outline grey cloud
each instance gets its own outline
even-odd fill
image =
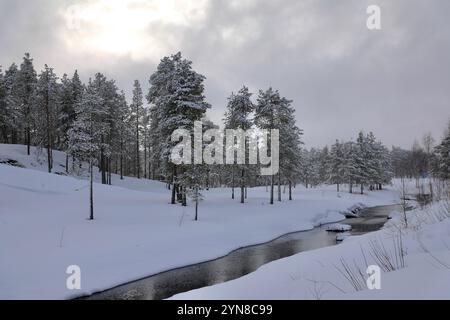
[[[206,18],[194,25],[184,26],[153,24],[148,26],[148,33],[165,46],[159,50],[167,55],[179,50],[194,63],[194,68],[207,76],[206,94],[213,107],[208,116],[218,123],[223,115],[227,95],[246,84],[256,93],[259,88],[275,87],[285,96],[294,100],[299,125],[305,130],[304,139],[308,146],[330,143],[337,138],[347,139],[356,135],[359,129],[371,130],[386,143],[408,147],[427,130],[439,139],[450,116],[450,41],[450,23],[447,17],[450,5],[446,0],[425,1],[421,0],[333,1],[322,0],[244,1],[225,1],[213,0],[208,3]],[[24,51],[31,52],[39,69],[45,62],[55,67],[57,73],[70,72],[77,68],[85,79],[94,72],[100,71],[115,79],[120,87],[130,93],[133,79],[140,79],[145,87],[157,63],[154,59],[135,60],[130,56],[119,57],[100,54],[96,56],[82,52],[68,52],[59,30],[65,27],[58,10],[78,1],[19,1],[5,0],[0,5],[0,64],[5,66],[14,61],[19,62]],[[378,3],[382,9],[382,31],[368,31],[365,26],[367,4]]]

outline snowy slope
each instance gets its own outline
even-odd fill
[[[403,229],[403,241],[407,254],[405,268],[381,274],[381,289],[356,291],[335,266],[342,268],[341,259],[354,269],[355,262],[365,273],[365,262],[362,252],[363,250],[369,264],[379,264],[371,257],[370,241],[382,242],[389,252],[394,252],[392,237],[402,228],[399,215],[387,224],[385,228],[379,231],[361,236],[347,238],[342,245],[304,252],[266,264],[255,272],[228,282],[176,295],[171,299],[450,299],[450,218],[439,221],[433,216],[433,212],[438,212],[442,204],[438,203],[424,210],[417,209],[410,214],[410,226],[407,230]]]
[[[17,161],[16,165],[30,169],[44,172],[48,172],[46,156],[46,149],[39,151],[36,147],[31,147],[31,153],[28,157],[26,146],[22,145],[0,144],[0,163],[5,162],[11,159]],[[116,186],[120,186],[125,188],[142,191],[165,192],[163,183],[156,181],[138,179],[131,177],[124,177],[124,180],[121,180],[119,175],[112,174],[112,184]],[[66,163],[66,156],[64,152],[54,150],[53,153],[54,162],[52,172],[61,175],[66,175],[65,165]],[[87,164],[83,164],[82,170],[77,169],[72,173],[71,166],[71,160],[69,160],[69,171],[71,175],[79,179],[87,180]],[[94,172],[94,181],[101,182],[101,176],[97,168]]]
[[[398,202],[397,193],[387,190],[362,196],[343,193],[338,198],[333,187],[313,190],[296,187],[294,194],[294,201],[278,203],[272,206],[268,205],[268,195],[263,188],[250,189],[248,203],[243,205],[230,199],[230,190],[216,189],[206,192],[205,201],[200,204],[199,221],[193,221],[193,209],[190,204],[187,208],[168,204],[169,194],[162,183],[131,178],[120,181],[117,176],[113,177],[113,186],[95,184],[95,221],[88,221],[88,190],[86,180],[45,173],[45,163],[37,162],[35,155],[26,156],[24,146],[0,145],[0,159],[14,159],[30,169],[20,168],[0,163],[0,299],[25,298],[68,298],[108,288],[115,285],[173,268],[221,256],[238,247],[266,241],[288,232],[309,229],[323,222],[342,220],[343,216],[338,213],[359,202],[369,206]],[[74,264],[79,265],[82,271],[81,290],[66,290],[66,267]],[[60,164],[65,162],[64,154],[55,152],[55,157]]]

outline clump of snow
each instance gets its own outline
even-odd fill
[[[352,235],[348,232],[344,232],[337,234],[336,239],[336,241],[340,242],[345,240],[347,238],[351,236]]]
[[[364,203],[357,203],[341,213],[347,218],[358,218],[362,212],[362,211],[368,207],[363,204]]]

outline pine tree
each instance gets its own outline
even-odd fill
[[[149,133],[150,125],[150,119],[149,110],[150,109],[146,108],[144,110],[144,114],[142,120],[142,132],[143,140],[144,158],[144,162],[143,160],[144,166],[144,178],[147,179],[150,175],[150,164],[148,159],[149,151],[150,131]]]
[[[192,62],[182,58],[181,53],[176,54],[162,59],[155,73],[151,76],[150,81],[151,86],[147,98],[148,102],[152,105],[151,109],[152,115],[151,127],[155,134],[158,138],[161,144],[154,149],[159,155],[159,164],[166,177],[172,176],[172,190],[171,203],[175,204],[175,192],[181,190],[182,205],[186,205],[186,189],[188,186],[182,182],[183,178],[183,170],[188,169],[188,166],[180,166],[181,172],[179,175],[177,171],[178,168],[169,161],[172,148],[177,144],[171,141],[172,132],[177,129],[193,130],[194,122],[202,119],[206,111],[210,106],[205,100],[204,93],[204,83],[205,77],[199,74],[192,69]],[[178,187],[178,179],[181,183]]]
[[[144,119],[143,94],[139,81],[135,79],[133,87],[133,95],[131,107],[131,116],[133,120],[134,124],[135,146],[135,175],[139,180],[140,176],[140,133],[142,132],[142,128]]]
[[[19,97],[20,108],[21,116],[21,122],[24,127],[24,139],[27,146],[27,154],[30,155],[31,138],[31,134],[33,127],[31,112],[32,108],[32,100],[37,80],[36,72],[33,66],[33,60],[30,56],[29,53],[25,53],[20,69],[17,75],[17,84],[16,82],[17,90],[17,97]]]
[[[319,168],[318,175],[319,183],[329,183],[330,181],[331,172],[330,167],[330,155],[329,151],[328,146],[324,146],[320,151],[318,155],[319,156],[318,160],[318,164]]]
[[[448,128],[448,129],[444,137],[439,145],[435,149],[437,157],[436,173],[442,180],[446,180],[450,179],[450,122]]]
[[[7,144],[8,140],[8,134],[9,128],[8,123],[9,111],[8,113],[7,94],[7,89],[2,69],[0,65],[0,135],[0,141],[6,142]]]
[[[249,130],[252,126],[252,121],[248,118],[254,109],[253,104],[250,99],[252,94],[249,91],[247,87],[243,86],[238,92],[237,94],[232,93],[228,100],[227,111],[226,109],[224,121],[225,129],[239,129],[244,131]],[[240,174],[241,198],[240,202],[243,203],[245,198],[244,191],[246,187],[246,170],[249,166],[245,164],[241,164],[237,166],[233,163],[231,170],[232,170],[232,199],[234,199],[234,185],[235,167],[239,168]],[[248,137],[245,137],[245,144],[244,148],[247,153]]]
[[[35,136],[36,143],[40,148],[45,145],[47,156],[48,172],[52,172],[53,162],[53,150],[55,135],[57,112],[59,109],[59,86],[57,82],[57,77],[52,68],[51,69],[46,64],[44,69],[40,74],[34,90],[33,101],[33,112],[32,117],[37,128]]]
[[[80,102],[76,104],[76,119],[72,127],[69,131],[69,152],[74,155],[78,159],[82,161],[88,161],[89,165],[90,187],[90,220],[94,219],[93,184],[93,165],[99,162],[96,160],[99,152],[105,148],[104,143],[105,126],[104,121],[107,111],[104,107],[102,99],[90,81],[89,86],[84,91]]]
[[[357,147],[353,141],[349,141],[344,144],[343,152],[344,160],[344,179],[349,185],[349,193],[353,193],[353,185],[356,184],[359,178],[358,158]]]
[[[255,108],[254,122],[256,126],[260,129],[269,130],[274,129],[279,127],[276,116],[277,109],[280,103],[280,96],[277,90],[274,91],[271,87],[265,91],[260,90]],[[274,200],[274,176],[272,173],[270,180],[270,204],[273,204]]]
[[[368,147],[366,139],[363,132],[361,130],[358,135],[356,148],[356,152],[354,154],[355,158],[354,159],[356,170],[356,181],[360,186],[360,193],[363,194],[364,190],[364,185],[366,184],[368,177]]]
[[[114,127],[116,115],[115,111],[117,104],[117,88],[113,80],[108,80],[102,73],[97,73],[92,81],[89,82],[88,87],[89,91],[95,93],[100,100],[100,104],[98,112],[103,116],[98,118],[96,130],[100,136],[100,142],[99,167],[101,174],[101,178],[102,184],[107,184],[111,182],[109,180],[110,176],[110,170],[109,169],[111,162],[112,149],[111,149],[113,137],[116,133]]]
[[[285,98],[281,98],[279,106],[277,110],[277,117],[279,125],[279,159],[278,186],[278,201],[281,201],[281,178],[286,179],[289,186],[289,200],[292,200],[292,185],[299,174],[301,143],[301,135],[303,134],[302,130],[297,127],[295,119],[295,110],[291,105],[292,101]]]
[[[3,114],[4,118],[4,122],[6,133],[9,137],[8,141],[13,144],[19,143],[19,132],[21,128],[20,121],[20,97],[17,84],[18,84],[18,70],[17,65],[13,63],[5,72],[4,77],[4,87],[6,91],[6,106]]]
[[[63,150],[68,150],[69,138],[68,132],[76,119],[75,106],[80,102],[83,91],[83,85],[76,70],[71,80],[65,73],[61,79],[60,96],[60,109],[58,117],[57,131],[60,138],[60,142],[59,147]],[[66,151],[66,163],[65,165],[67,174],[69,171],[69,153]]]
[[[171,103],[170,96],[173,91],[172,86],[175,64],[173,57],[164,57],[160,62],[156,70],[151,76],[149,81],[150,85],[149,91],[146,97],[149,105],[150,117],[150,146],[152,170],[152,177],[160,180],[165,178],[167,180],[171,168],[169,168],[167,158],[164,158],[163,154],[162,131],[161,123],[163,116]],[[174,168],[172,171],[172,183],[175,178],[173,174]],[[176,202],[173,194],[172,204]],[[173,193],[175,188],[171,188]]]
[[[117,114],[118,120],[116,124],[116,129],[118,133],[116,143],[114,150],[116,150],[116,155],[119,159],[120,175],[120,179],[123,180],[124,178],[124,169],[125,161],[130,159],[129,154],[127,147],[133,139],[133,132],[131,122],[130,107],[129,109],[126,100],[125,95],[122,91],[118,97],[117,106]]]
[[[344,149],[343,144],[336,140],[335,144],[332,145],[330,153],[330,175],[331,173],[330,180],[331,182],[336,184],[337,192],[341,191],[340,190],[340,184],[344,183],[345,171],[346,167],[345,164]]]

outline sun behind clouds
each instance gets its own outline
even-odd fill
[[[68,6],[61,12],[66,25],[63,32],[63,37],[69,49],[86,51],[95,54],[104,53],[118,56],[127,55],[134,59],[157,59],[166,50],[175,45],[177,36],[171,32],[169,28],[190,27],[200,23],[206,16],[207,0],[166,0],[162,1],[154,0],[94,0]],[[161,29],[167,29],[168,32],[161,33]]]

